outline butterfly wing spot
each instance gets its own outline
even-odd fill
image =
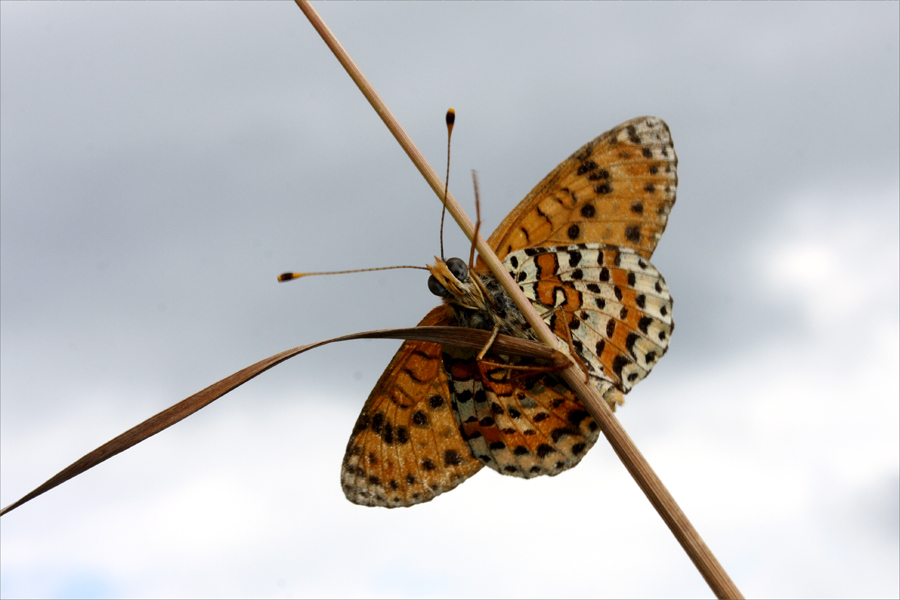
[[[412,424],[420,428],[429,428],[429,422],[427,414],[421,410],[415,410],[412,415]]]
[[[625,236],[627,240],[636,246],[640,244],[642,237],[641,231],[639,225],[630,225],[625,228]]]

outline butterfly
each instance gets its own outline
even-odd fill
[[[677,161],[667,124],[656,117],[642,117],[625,122],[585,145],[544,178],[501,223],[487,241],[559,340],[559,349],[572,351],[591,381],[613,408],[631,388],[647,374],[666,351],[673,326],[671,296],[664,280],[649,260],[663,232],[676,197]],[[455,487],[487,465],[502,474],[526,478],[557,474],[576,465],[597,440],[599,427],[556,371],[519,358],[489,354],[480,359],[470,352],[421,341],[404,342],[372,390],[351,433],[342,465],[341,484],[348,501],[365,506],[404,507],[426,502]],[[532,330],[480,258],[471,269],[462,259],[452,258],[432,264],[427,287],[444,302],[426,315],[419,326],[458,326],[485,329],[536,340]]]

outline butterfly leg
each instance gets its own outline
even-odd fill
[[[493,329],[490,337],[484,346],[475,358],[477,363],[484,376],[484,369],[481,367],[493,368],[526,370],[543,372],[547,369],[543,367],[536,367],[525,365],[517,365],[485,359],[485,356],[495,341],[499,333],[499,326],[495,325]],[[559,370],[552,367],[551,370]]]
[[[508,372],[506,378],[511,381],[524,378],[531,377],[542,374],[558,372],[568,367],[571,363],[548,365],[547,366],[527,364],[516,364],[485,358],[476,362],[483,375],[487,370],[496,369],[502,369]],[[512,376],[512,372],[517,373]]]
[[[474,256],[476,244],[478,237],[481,224],[480,209],[480,200],[477,174],[473,169],[472,173],[476,208],[476,220],[475,231],[472,240],[468,265],[469,270],[472,270],[474,265]]]
[[[562,332],[554,331],[558,336],[562,333],[562,339],[567,343],[570,355],[580,367],[585,375],[585,383],[590,383],[590,374],[585,362],[576,351],[572,339],[572,335],[562,305],[540,316],[546,321],[545,317],[554,316],[555,314],[554,324],[561,324]],[[551,328],[556,330],[555,326]]]
[[[496,339],[499,332],[499,325],[495,325],[493,329],[490,337],[483,348],[481,350],[476,357],[477,362],[482,360]]]
[[[509,370],[516,370],[526,372],[524,376],[534,375],[542,373],[556,372],[567,368],[570,363],[567,361],[562,364],[556,364],[549,366],[519,365],[485,359],[487,353],[496,339],[499,332],[499,326],[495,326],[489,339],[476,357],[477,364],[492,368],[501,368]],[[576,356],[573,350],[573,356]]]
[[[522,376],[531,376],[542,373],[553,372],[559,371],[567,367],[569,364],[545,366],[525,365],[519,365],[485,359],[486,354],[490,349],[499,334],[499,326],[495,325],[487,342],[474,359],[484,375],[484,369],[481,367],[506,369],[509,376],[509,371],[515,370],[525,372]],[[570,350],[573,356],[576,356],[570,342]],[[585,368],[582,362],[582,368]]]

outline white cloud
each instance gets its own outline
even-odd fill
[[[799,309],[816,327],[824,330],[830,326],[831,335],[845,335],[855,322],[871,319],[886,304],[896,306],[900,268],[897,219],[890,219],[891,210],[895,213],[900,190],[894,188],[874,191],[846,188],[842,195],[833,190],[808,190],[785,199],[784,205],[790,207],[787,218],[773,227],[774,231],[754,249],[759,276],[774,297]],[[889,208],[888,213],[870,212],[871,207]]]

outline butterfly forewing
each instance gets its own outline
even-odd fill
[[[577,151],[540,182],[490,236],[488,243],[501,259],[511,252],[526,248],[561,246],[577,243],[600,243],[633,249],[646,259],[651,256],[666,226],[668,215],[676,199],[677,160],[667,125],[656,117],[641,117],[624,123],[600,136]]]
[[[347,447],[342,467],[341,480],[346,497],[356,504],[391,507],[409,506],[430,500],[436,495],[451,490],[480,469],[482,464],[472,456],[462,439],[452,410],[447,375],[443,367],[440,344],[408,340],[401,347],[369,396],[357,421]],[[419,325],[453,325],[455,320],[449,307],[442,306],[431,311]]]

